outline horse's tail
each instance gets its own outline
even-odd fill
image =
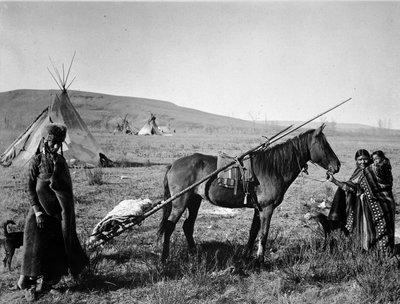
[[[164,233],[165,231],[165,226],[168,218],[171,213],[172,207],[172,203],[169,203],[163,207],[163,215],[160,224],[158,232],[158,238],[160,239]],[[164,178],[163,184],[164,186],[164,201],[170,198],[171,196],[169,188],[168,180],[167,175],[172,165],[168,165],[166,168],[166,172]]]

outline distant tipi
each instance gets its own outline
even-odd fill
[[[138,133],[138,135],[162,135],[162,134],[157,125],[155,121],[156,118],[152,113],[150,118],[140,130]]]
[[[42,141],[42,131],[45,126],[50,123],[64,123],[67,127],[67,135],[62,148],[63,154],[69,165],[96,166],[105,161],[108,161],[99,145],[78,113],[70,101],[67,91],[68,86],[66,86],[69,72],[72,64],[73,58],[67,74],[66,78],[61,78],[56,68],[54,68],[59,81],[51,74],[60,88],[61,92],[54,97],[49,107],[45,109],[23,133],[19,135],[15,141],[10,145],[0,157],[0,164],[4,166],[14,166],[21,167],[25,166],[33,155],[40,152],[40,145]]]

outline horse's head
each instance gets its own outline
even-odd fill
[[[325,127],[325,124],[323,124],[317,129],[315,129],[311,136],[311,141],[309,144],[309,148],[311,161],[319,165],[332,173],[337,173],[340,169],[341,164],[338,158],[332,149],[325,136],[322,132]]]

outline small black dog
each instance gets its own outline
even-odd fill
[[[5,270],[8,265],[8,270],[11,271],[11,264],[13,256],[14,256],[15,250],[23,245],[23,232],[8,232],[7,226],[10,224],[16,225],[14,221],[11,220],[7,220],[3,225],[4,232],[5,238],[3,245],[4,244],[5,253],[5,257],[3,260],[4,268]]]
[[[309,215],[307,219],[308,220],[313,219],[322,226],[325,236],[325,238],[331,233],[335,230],[339,229],[348,237],[349,233],[345,226],[338,221],[333,221],[329,219],[328,218],[325,214],[321,213],[315,213],[317,214]]]

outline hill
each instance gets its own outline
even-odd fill
[[[89,127],[99,129],[113,129],[118,121],[126,115],[128,120],[133,127],[141,128],[153,112],[156,117],[158,125],[163,126],[170,126],[171,129],[182,130],[201,129],[205,130],[210,129],[222,129],[226,128],[245,129],[253,128],[253,124],[249,121],[231,118],[204,112],[188,108],[178,106],[170,102],[158,100],[134,97],[118,96],[96,93],[77,91],[68,91],[71,102],[75,107]],[[57,90],[17,90],[0,93],[0,110],[1,108],[0,125],[4,126],[6,120],[11,128],[22,128],[27,126],[45,107],[49,105],[55,94],[60,92]]]
[[[178,106],[171,102],[144,98],[110,95],[98,93],[78,91],[68,91],[72,103],[86,123],[91,129],[106,130],[113,130],[118,122],[122,122],[122,118],[126,116],[132,127],[139,130],[149,118],[151,113],[155,114],[159,126],[167,126],[178,132],[192,131],[196,130],[208,132],[220,131],[242,131],[246,132],[250,130],[280,130],[284,126],[293,125],[299,125],[301,121],[281,121],[253,122],[209,113],[189,108]],[[49,105],[55,94],[59,94],[59,90],[33,90],[25,89],[0,93],[0,128],[23,129],[31,123],[36,116],[40,114],[45,107]],[[329,122],[331,131],[344,132],[375,132],[379,130],[373,127],[359,124],[342,124]],[[307,125],[310,128],[319,126],[322,122],[318,120]],[[394,133],[393,129],[389,133]]]
[[[339,123],[327,122],[329,125],[334,126],[337,131],[369,131],[378,129],[379,128],[363,124],[351,123]],[[298,125],[302,123],[302,121],[269,121],[269,124],[280,126],[294,125]],[[321,120],[317,120],[317,121],[309,123],[308,127],[312,128],[316,128],[317,127],[321,124]],[[265,124],[265,122],[261,122],[261,121],[257,123],[260,124]]]

